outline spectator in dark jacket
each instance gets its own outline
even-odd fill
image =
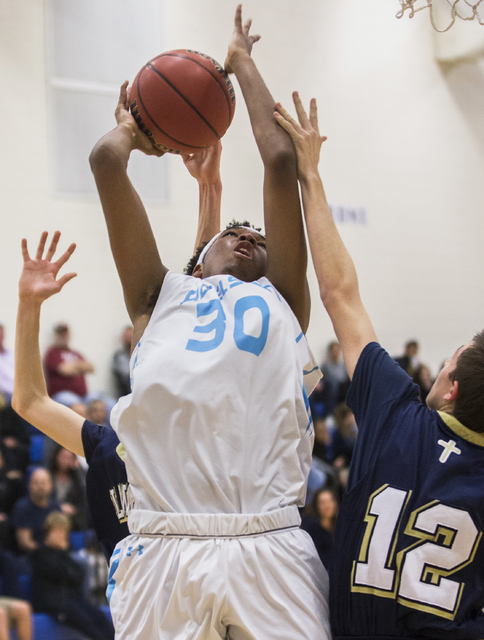
[[[84,634],[91,640],[114,640],[114,629],[112,623],[101,610],[89,602],[83,594],[82,586],[85,578],[85,568],[70,556],[69,549],[70,520],[68,516],[60,512],[53,512],[45,520],[45,543],[31,554],[33,602],[34,611],[48,613],[61,623],[74,628]]]

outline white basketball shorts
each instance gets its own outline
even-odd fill
[[[296,506],[258,515],[192,514],[170,514],[133,510],[129,518],[130,531],[138,531],[119,543],[112,556],[108,592],[117,640],[325,640],[331,638],[329,623],[328,602],[329,587],[327,574],[308,535],[299,528],[299,515]]]

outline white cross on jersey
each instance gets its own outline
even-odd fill
[[[438,444],[444,447],[444,449],[440,455],[439,462],[445,463],[449,457],[451,453],[455,453],[460,456],[461,450],[456,447],[456,443],[453,439],[446,442],[443,440],[438,440]]]

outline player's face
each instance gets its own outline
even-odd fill
[[[252,282],[265,275],[267,267],[267,259],[266,246],[264,237],[255,231],[250,231],[245,228],[233,228],[223,232],[208,251],[202,265],[202,278],[223,274],[231,275],[245,282]]]
[[[457,360],[461,353],[471,345],[467,344],[458,348],[451,358],[446,360],[433,385],[427,397],[426,402],[427,405],[430,409],[439,410],[447,404],[447,399],[444,397],[451,392],[454,384],[450,377],[452,373],[456,368]]]

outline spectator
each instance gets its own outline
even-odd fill
[[[17,501],[11,513],[10,520],[15,530],[15,534],[18,550],[25,554],[37,549],[44,539],[44,522],[47,516],[52,512],[60,509],[58,503],[51,498],[53,488],[51,476],[47,469],[38,466],[31,474],[28,485],[28,494]]]
[[[349,383],[349,379],[341,353],[341,347],[337,341],[333,341],[328,344],[327,351],[327,355],[321,366],[321,370],[323,374],[322,385],[323,383],[322,398],[326,415],[332,414],[334,409],[337,404],[344,400]]]
[[[301,528],[307,532],[312,538],[318,552],[320,558],[326,568],[329,568],[331,557],[331,551],[333,546],[334,534],[338,510],[338,501],[333,491],[328,488],[322,488],[315,493],[309,511],[302,518]]]
[[[333,449],[334,459],[333,463],[336,468],[340,469],[345,468],[349,468],[356,442],[357,434],[358,433],[355,418],[353,413],[345,403],[341,403],[334,409],[334,416],[336,429],[333,436]]]
[[[0,324],[0,394],[3,398],[6,404],[10,403],[13,391],[14,371],[14,352],[4,346],[4,326]]]
[[[54,343],[47,351],[44,358],[44,363],[47,381],[48,392],[51,397],[62,404],[69,406],[76,402],[81,402],[87,395],[87,385],[85,375],[94,371],[94,365],[86,360],[82,354],[71,349],[69,345],[70,335],[69,327],[63,322],[54,327]]]
[[[111,622],[102,611],[92,604],[83,594],[83,586],[85,575],[85,568],[70,556],[69,548],[70,519],[64,513],[53,512],[45,519],[45,542],[31,554],[33,601],[34,611],[50,614],[59,622],[78,630],[91,640],[114,640],[114,629]]]
[[[411,378],[420,365],[418,353],[419,349],[419,345],[417,341],[412,339],[406,342],[403,355],[395,358],[394,359],[399,365],[402,369],[404,369]]]
[[[89,402],[86,409],[86,418],[90,421],[96,424],[103,426],[111,426],[109,422],[107,409],[106,404],[102,400],[98,399],[94,399]]]
[[[0,446],[0,548],[9,549],[14,548],[13,532],[8,517],[16,501],[21,498],[25,491],[22,476],[18,470],[10,470],[5,463],[2,446]]]
[[[31,439],[30,434],[32,426],[16,413],[9,403],[1,413],[0,418],[0,432],[2,445],[4,446],[3,452],[6,464],[10,470],[17,470],[24,474],[30,462],[30,443]]]
[[[87,529],[87,506],[86,489],[84,480],[76,454],[60,445],[56,445],[51,458],[50,467],[53,483],[53,494],[63,513],[67,514],[71,519],[72,529],[77,531]]]
[[[424,404],[432,386],[433,382],[430,370],[428,366],[420,363],[418,367],[413,374],[412,379],[419,387],[420,391],[419,393],[421,402]]]
[[[7,640],[10,638],[9,633],[9,629],[15,629],[18,640],[32,640],[32,612],[30,603],[26,601],[15,598],[0,596],[0,640]]]
[[[429,367],[422,363],[419,358],[419,343],[415,340],[410,340],[405,344],[404,355],[393,359],[398,363],[419,387],[420,391],[420,400],[424,403],[432,385],[432,377]]]
[[[111,369],[115,380],[116,388],[117,398],[127,395],[131,392],[130,377],[130,372],[129,368],[131,351],[131,345],[133,330],[132,326],[128,326],[124,328],[122,335],[122,347],[114,353],[112,360]]]

